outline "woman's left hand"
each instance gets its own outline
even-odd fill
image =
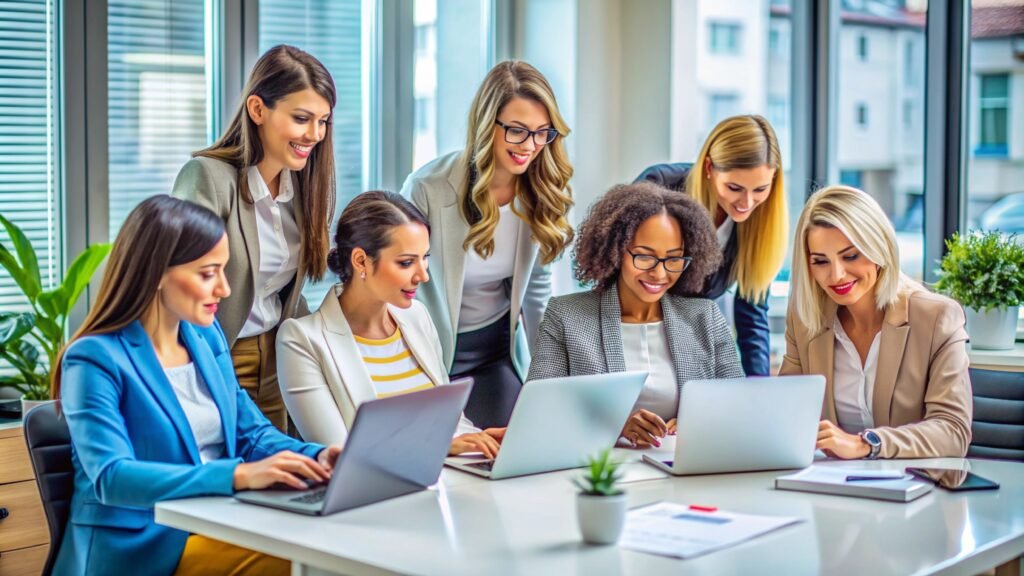
[[[338,444],[328,446],[320,451],[317,455],[317,462],[322,466],[329,471],[332,471],[338,457],[342,450],[342,445]]]
[[[835,424],[827,420],[821,420],[819,424],[816,448],[822,450],[829,456],[845,459],[863,458],[870,453],[870,447],[859,435],[847,433]]]
[[[672,418],[666,423],[667,429],[667,435],[675,436],[677,433],[677,418]]]

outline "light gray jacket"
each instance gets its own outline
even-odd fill
[[[449,371],[453,363],[462,299],[466,254],[463,244],[470,228],[460,211],[459,200],[467,185],[468,170],[467,163],[459,151],[435,159],[408,177],[402,189],[402,195],[410,199],[427,217],[431,227],[430,248],[430,280],[419,287],[418,297],[426,306],[439,334],[445,366]],[[550,270],[538,258],[539,248],[532,238],[532,230],[527,222],[521,221],[516,251],[514,273],[510,283],[506,283],[511,303],[510,324],[512,361],[521,379],[527,374],[540,323],[551,292]]]
[[[198,157],[186,163],[179,172],[172,189],[172,196],[191,201],[210,209],[224,220],[229,243],[230,258],[224,271],[231,288],[231,295],[220,303],[216,316],[226,337],[229,346],[233,346],[255,302],[255,289],[260,262],[259,242],[254,204],[242,199],[238,189],[239,171],[229,164],[212,158]],[[304,244],[300,248],[296,277],[279,295],[282,302],[282,320],[308,314],[308,308],[302,293],[306,273],[303,263]],[[303,213],[295,206],[301,206],[301,191],[295,181],[293,200],[281,205],[282,209],[292,213],[299,230],[303,230]]]
[[[613,286],[601,293],[590,291],[552,298],[544,317],[528,380],[577,375],[599,374],[626,371],[621,332],[621,310],[617,287]],[[661,301],[663,320],[679,387],[688,380],[744,377],[735,343],[727,323],[715,303],[708,299],[665,295]]]

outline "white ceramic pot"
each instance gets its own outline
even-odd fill
[[[1014,347],[1018,317],[1018,306],[992,309],[986,312],[978,312],[970,308],[966,309],[967,329],[972,349],[985,350],[1008,350]]]
[[[624,527],[627,508],[627,498],[625,492],[614,496],[598,496],[580,493],[577,496],[577,516],[579,528],[584,542],[592,544],[613,544],[617,542]]]
[[[28,400],[23,397],[21,398],[22,410],[22,419],[24,419],[27,415],[30,410],[38,406],[55,402],[55,400]]]

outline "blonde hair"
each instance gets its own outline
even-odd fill
[[[914,282],[900,272],[899,249],[894,228],[886,215],[874,198],[859,189],[835,184],[819,190],[808,200],[798,220],[793,252],[791,297],[798,319],[815,334],[820,333],[831,321],[823,316],[830,297],[815,281],[810,271],[807,237],[812,227],[825,227],[837,229],[870,261],[879,267],[878,277],[874,290],[877,309],[882,310],[894,302],[901,292],[910,288]]]
[[[533,238],[539,245],[541,261],[546,265],[556,259],[573,240],[574,232],[568,220],[568,212],[573,203],[569,181],[573,173],[563,141],[570,131],[560,114],[553,91],[544,76],[532,66],[522,61],[505,61],[496,65],[487,75],[475,96],[469,112],[467,141],[465,152],[469,165],[469,190],[463,191],[460,206],[463,216],[470,225],[463,247],[467,250],[471,247],[486,258],[494,252],[494,235],[499,219],[499,208],[489,192],[495,168],[493,145],[497,115],[512,98],[519,97],[538,102],[546,107],[552,126],[559,132],[559,137],[542,147],[523,177],[518,178],[515,192],[519,207],[513,204],[513,211],[530,225]]]
[[[719,207],[716,193],[707,172],[708,158],[715,169],[725,172],[736,169],[748,169],[766,166],[776,171],[768,198],[761,206],[757,207],[746,221],[737,223],[738,252],[730,275],[737,282],[739,296],[751,301],[761,301],[766,297],[772,282],[780,270],[786,254],[788,237],[788,219],[783,177],[783,168],[779,144],[773,129],[766,119],[757,115],[742,115],[728,118],[720,122],[709,135],[687,177],[685,191],[707,209],[713,221]]]

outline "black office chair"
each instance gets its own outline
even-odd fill
[[[50,403],[33,408],[24,418],[24,434],[33,467],[48,525],[51,543],[43,572],[44,576],[51,574],[62,540],[68,517],[73,488],[74,474],[69,430],[63,415],[59,411],[59,403]]]
[[[968,450],[968,457],[989,458],[1024,461],[1024,372],[1007,372],[970,368],[970,374],[974,399],[974,410],[972,430],[972,442]]]

